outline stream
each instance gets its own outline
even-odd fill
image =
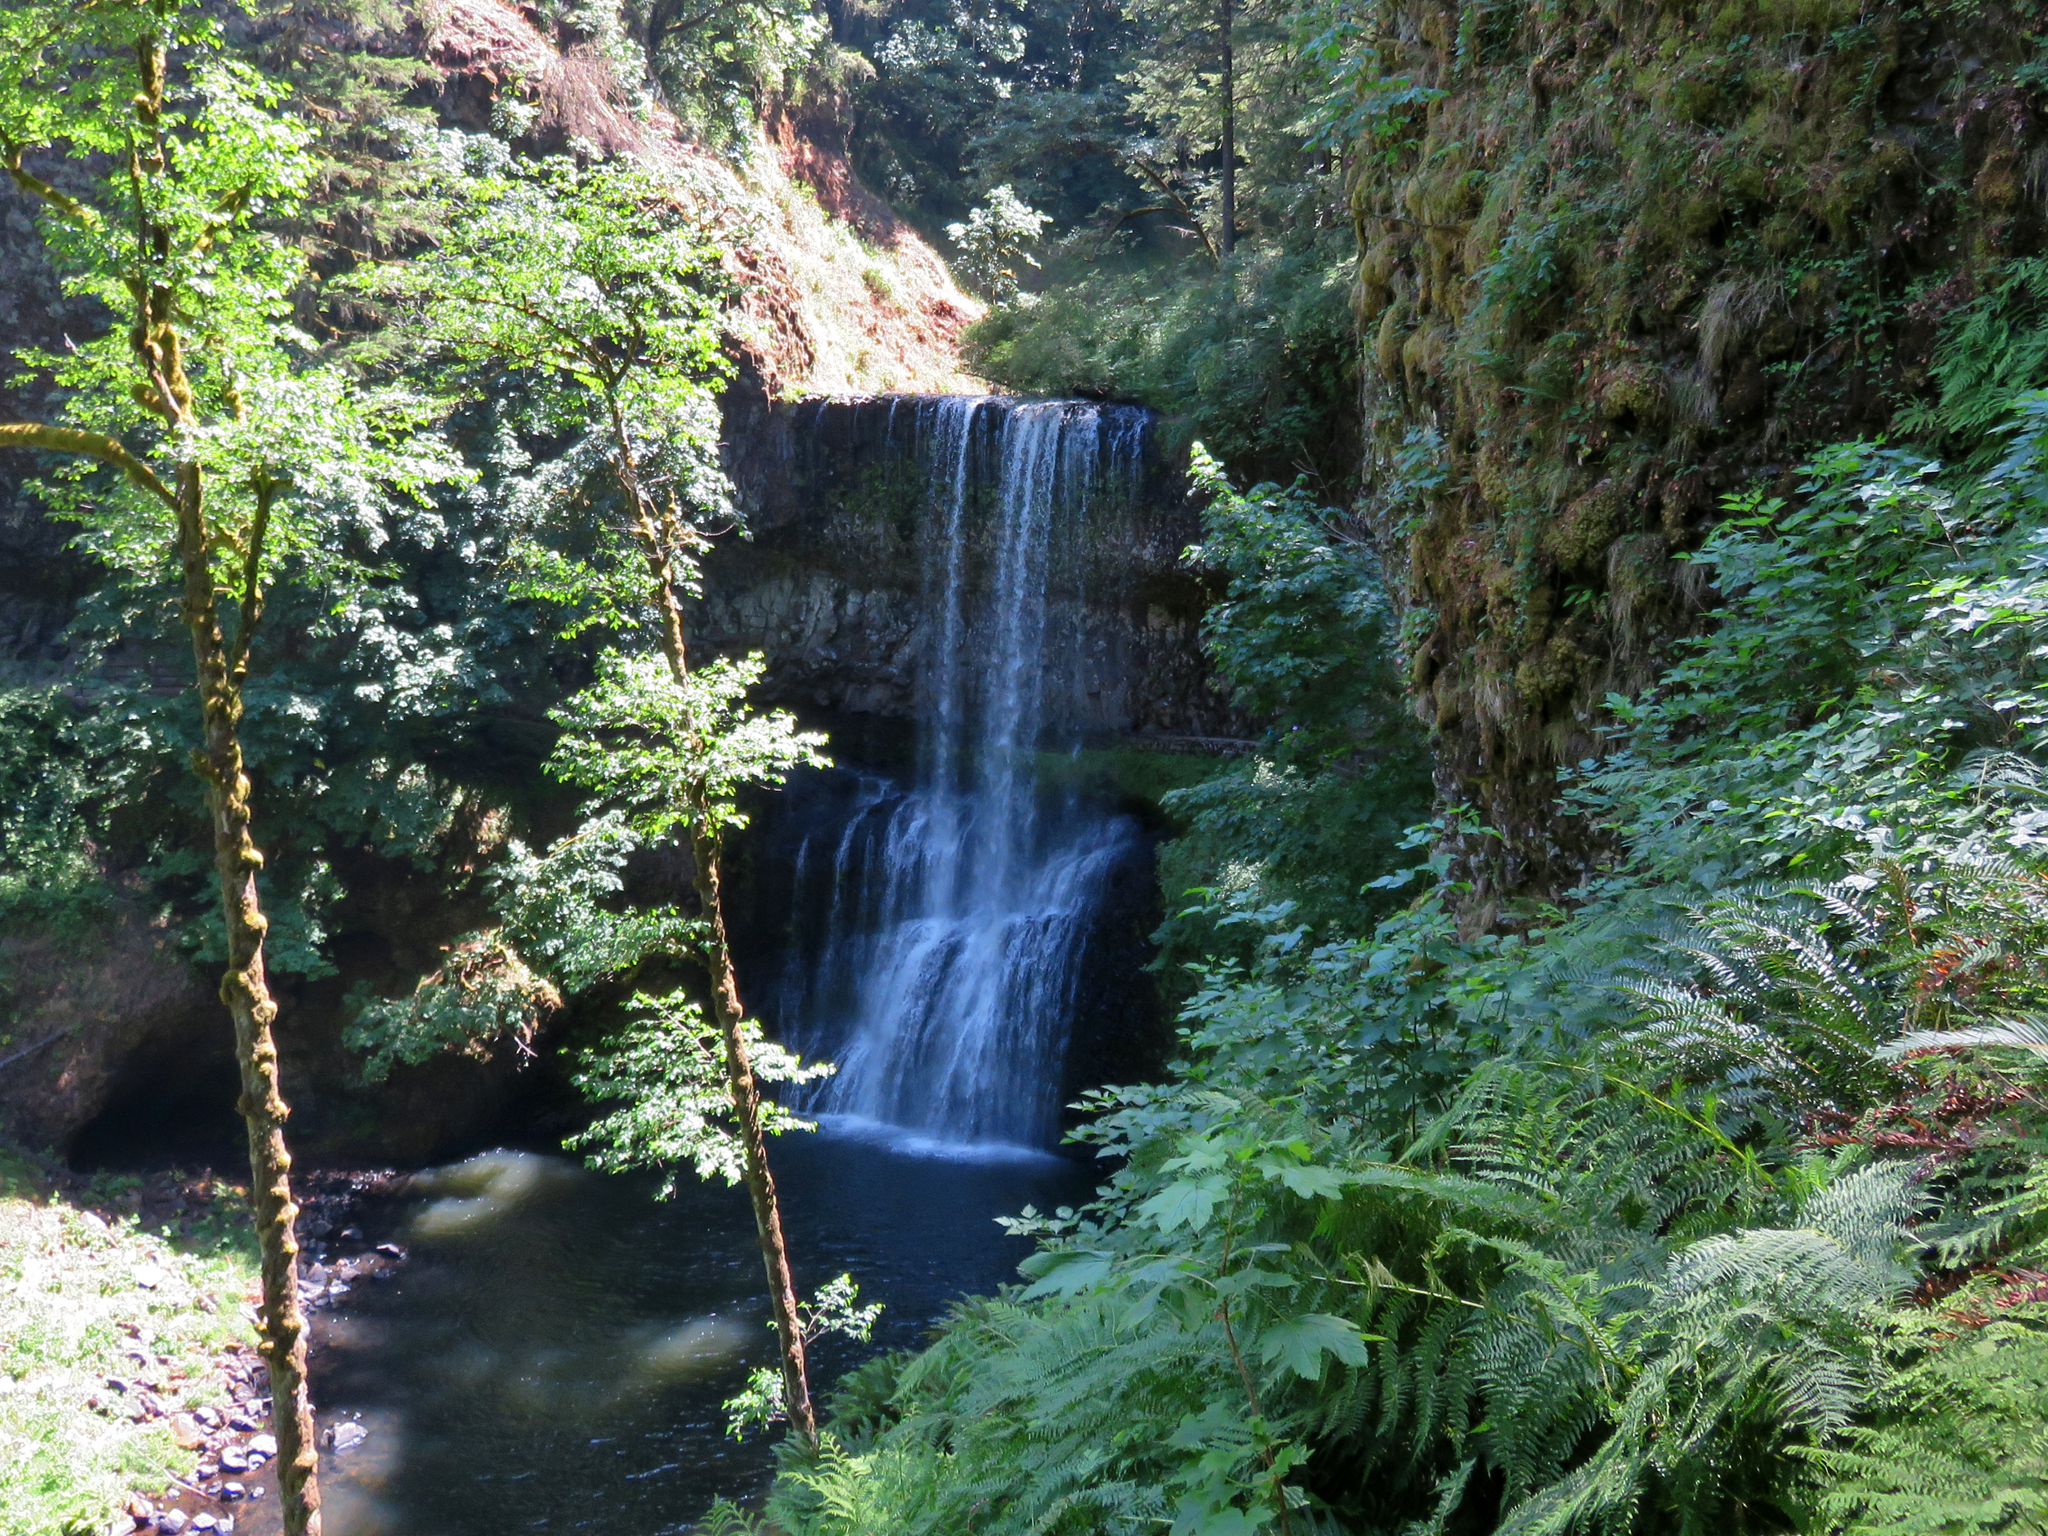
[[[653,1200],[651,1180],[597,1175],[559,1156],[501,1150],[428,1175],[391,1232],[410,1252],[387,1282],[359,1286],[321,1319],[316,1381],[323,1424],[359,1423],[365,1437],[322,1463],[328,1536],[476,1536],[513,1530],[640,1536],[682,1531],[720,1495],[741,1501],[762,1491],[771,1472],[770,1437],[729,1438],[720,1407],[752,1366],[774,1359],[753,1227],[744,1192],[686,1181],[673,1203]],[[829,1129],[781,1138],[773,1149],[792,1249],[806,1290],[844,1271],[857,1276],[864,1299],[885,1303],[874,1348],[913,1346],[958,1295],[990,1291],[1011,1278],[1029,1243],[1003,1233],[994,1216],[1085,1199],[1092,1170],[1047,1154],[947,1155]],[[858,1357],[824,1348],[812,1368],[828,1381]]]

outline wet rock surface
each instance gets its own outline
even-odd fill
[[[994,498],[1005,471],[1002,422],[1022,401],[987,396],[972,412],[973,445],[957,484],[944,459],[942,418],[969,397],[881,396],[768,404],[735,391],[726,401],[726,461],[752,536],[726,542],[705,569],[705,592],[691,617],[693,632],[720,652],[761,649],[770,657],[765,696],[798,712],[913,718],[942,624],[928,569],[932,543],[955,501],[969,535],[964,580],[974,590],[993,580]],[[1198,636],[1201,618],[1213,596],[1209,578],[1180,558],[1201,531],[1180,469],[1157,450],[1150,414],[1135,407],[1077,405],[1102,417],[1104,433],[1124,436],[1128,452],[1104,447],[1095,485],[1075,503],[1075,526],[1055,533],[1059,554],[1046,572],[1054,629],[1078,654],[1048,655],[1046,725],[1053,730],[1108,738],[1235,738],[1246,729],[1212,679]]]
[[[193,1475],[149,1496],[136,1494],[108,1533],[154,1532],[164,1536],[276,1536],[282,1528],[276,1505],[275,1456],[267,1368],[254,1348],[242,1345],[222,1356],[214,1367],[229,1404],[176,1412],[165,1402],[149,1356],[136,1352],[134,1379],[109,1379],[108,1393],[131,1405],[134,1418],[165,1418],[178,1445],[201,1454]],[[316,1172],[300,1175],[301,1301],[311,1316],[311,1349],[319,1439],[323,1453],[352,1451],[363,1444],[370,1432],[352,1419],[320,1413],[318,1386],[330,1307],[354,1287],[387,1281],[408,1255],[405,1246],[387,1237],[411,1191],[410,1175],[386,1170]],[[175,1221],[195,1202],[194,1187],[216,1188],[210,1176],[190,1178],[162,1175],[145,1182],[137,1203],[145,1220]]]

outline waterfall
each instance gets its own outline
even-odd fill
[[[1071,702],[1086,688],[1077,626],[1061,617],[1076,604],[1091,505],[1100,494],[1133,494],[1140,475],[1146,419],[1142,412],[1081,402],[1016,402],[992,396],[916,399],[910,446],[926,486],[918,538],[923,574],[917,765],[912,783],[864,775],[851,787],[841,816],[807,834],[796,852],[793,879],[796,909],[813,917],[789,952],[774,1006],[785,1034],[806,1051],[836,1059],[839,1072],[810,1095],[805,1108],[956,1144],[1046,1146],[1055,1138],[1068,1035],[1090,938],[1109,876],[1143,847],[1132,821],[1040,788],[1042,752],[1076,744]]]

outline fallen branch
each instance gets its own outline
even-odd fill
[[[0,1069],[29,1056],[64,1038],[64,1031],[59,1031],[29,1046],[19,1049],[5,1057],[0,1057]]]

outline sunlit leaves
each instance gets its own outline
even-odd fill
[[[884,1303],[859,1304],[859,1287],[850,1274],[842,1274],[819,1288],[810,1303],[798,1305],[797,1325],[807,1348],[831,1336],[859,1344],[868,1343],[884,1308]],[[787,1418],[786,1384],[781,1370],[762,1366],[751,1372],[744,1390],[721,1405],[727,1416],[727,1434],[742,1441],[753,1427],[763,1428]],[[811,1076],[819,1075],[830,1068],[810,1068]]]
[[[823,735],[798,731],[794,717],[784,712],[757,714],[747,706],[746,692],[758,682],[766,664],[758,654],[737,662],[720,659],[677,679],[664,657],[610,652],[600,659],[598,680],[555,713],[565,732],[549,770],[625,811],[635,831],[651,840],[683,830],[710,834],[742,823],[734,798],[742,785],[779,784],[798,766],[822,766]]]
[[[673,1198],[679,1168],[689,1164],[700,1177],[737,1185],[744,1177],[744,1156],[736,1127],[724,1043],[719,1030],[697,1005],[676,997],[656,998],[643,995],[636,999],[635,1018],[614,1036],[579,1053],[573,1081],[595,1104],[612,1106],[568,1144],[582,1149],[593,1166],[605,1170],[655,1168],[663,1172],[662,1198]],[[831,1064],[807,1064],[761,1035],[758,1023],[747,1020],[740,1027],[755,1077],[767,1082],[801,1084],[830,1074]],[[813,1128],[779,1103],[763,1099],[760,1108],[762,1128],[769,1134]]]
[[[2037,752],[2048,739],[2048,677],[2041,660],[2048,629],[2048,560],[2042,555],[2041,415],[2025,395],[2010,403],[2010,451],[1992,471],[1950,470],[1923,453],[1854,443],[1817,454],[1796,499],[1746,494],[1693,558],[1726,596],[1713,632],[1688,643],[1653,694],[1609,701],[1627,745],[1574,775],[1568,798],[1626,838],[1643,870],[1688,875],[1706,885],[1789,870],[1830,875],[1847,859],[1908,855],[1917,846],[1973,837],[1988,847],[2024,847],[2033,834],[2010,797],[1988,796],[1957,770],[1976,749]]]
[[[438,249],[361,274],[356,283],[386,304],[432,365],[508,372],[522,380],[537,431],[584,433],[603,463],[632,473],[658,503],[673,496],[688,521],[729,517],[729,493],[717,460],[717,391],[730,371],[720,343],[728,287],[719,247],[708,229],[681,211],[657,178],[626,161],[586,167],[556,160],[506,166],[497,174],[452,177],[441,184],[439,216],[449,232]]]
[[[62,349],[16,355],[62,409],[56,425],[100,450],[46,464],[35,490],[48,509],[81,525],[74,544],[113,570],[75,631],[83,655],[95,629],[146,649],[180,616],[171,594],[181,555],[213,573],[212,611],[185,616],[225,631],[236,728],[270,794],[325,768],[314,746],[335,702],[275,676],[274,653],[248,648],[264,615],[300,634],[352,632],[374,654],[389,640],[387,573],[378,568],[398,530],[426,513],[436,492],[466,477],[432,426],[430,405],[400,386],[370,387],[332,363],[293,320],[314,279],[302,254],[275,232],[300,209],[312,170],[306,124],[277,109],[283,93],[234,54],[217,19],[176,3],[36,4],[0,13],[0,155],[39,211],[43,234],[68,293],[98,300],[109,323],[65,337]],[[282,968],[319,974],[337,880],[324,856],[303,857],[275,827],[262,840],[278,858],[268,868],[269,957]],[[98,799],[132,805],[190,746],[189,700],[136,703],[91,726],[106,754]],[[354,822],[389,763],[362,765],[307,818],[323,832]],[[432,683],[400,675],[365,684],[393,711]],[[175,847],[147,864],[158,885],[195,874]],[[73,161],[51,186],[34,174],[56,156]],[[119,474],[105,466],[110,442],[130,456]],[[183,550],[171,500],[189,521]],[[158,102],[153,59],[164,63]]]

